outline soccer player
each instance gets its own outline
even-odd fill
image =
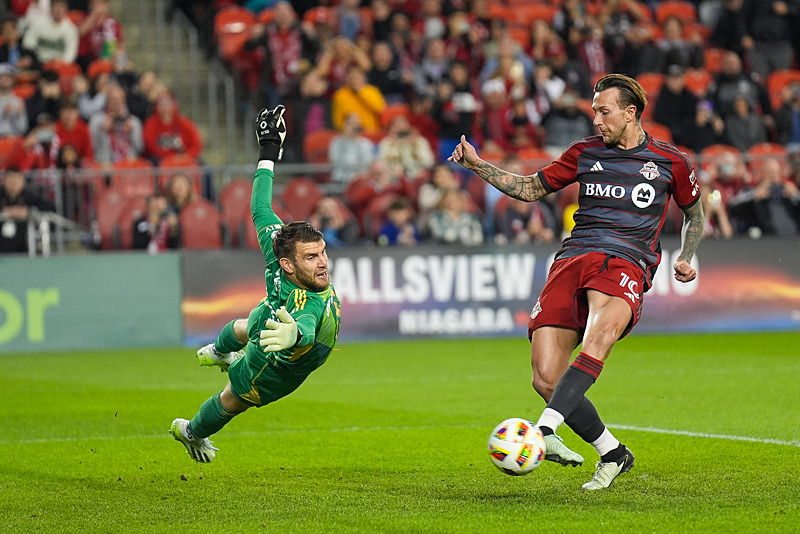
[[[506,172],[480,159],[474,147],[463,136],[448,160],[458,162],[510,197],[534,202],[572,183],[580,183],[579,208],[574,215],[575,226],[557,254],[539,298],[530,314],[529,329],[534,388],[548,403],[537,422],[546,438],[546,459],[566,465],[582,465],[583,457],[566,447],[554,432],[563,421],[601,455],[593,478],[582,487],[585,491],[605,488],[634,465],[634,455],[609,432],[585,394],[598,377],[616,341],[627,334],[640,318],[643,294],[649,289],[661,256],[659,238],[671,195],[684,213],[681,250],[673,266],[675,279],[689,283],[697,274],[690,264],[703,234],[704,219],[695,172],[686,156],[670,145],[651,138],[641,127],[641,117],[647,101],[641,85],[625,75],[609,74],[595,84],[592,106],[599,134],[573,142],[558,159],[528,177]],[[581,343],[581,351],[571,364],[571,353]]]
[[[306,222],[294,222],[284,225],[272,208],[274,165],[279,158],[286,133],[283,105],[279,105],[273,110],[262,109],[256,120],[256,131],[260,148],[251,201],[252,217],[257,230],[259,243],[266,262],[266,297],[251,311],[248,320],[236,319],[224,327],[214,344],[200,349],[198,357],[203,365],[217,365],[229,371],[229,381],[223,390],[206,400],[192,420],[176,418],[168,431],[184,445],[191,457],[198,462],[214,461],[217,449],[208,438],[217,432],[235,416],[251,407],[260,407],[284,397],[300,386],[310,373],[324,363],[335,345],[340,325],[340,303],[329,280],[326,245],[320,232]]]

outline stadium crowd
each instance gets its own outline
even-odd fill
[[[634,76],[649,94],[642,127],[656,138],[675,144],[694,160],[702,188],[709,236],[798,235],[800,224],[800,33],[791,30],[800,22],[800,1],[714,0],[695,1],[573,0],[452,0],[206,1],[172,0],[199,29],[208,55],[218,55],[236,76],[250,105],[257,108],[284,103],[291,132],[283,161],[318,164],[313,172],[285,180],[280,197],[284,219],[310,219],[324,231],[330,245],[364,243],[411,245],[423,241],[469,245],[557,241],[570,230],[577,195],[570,189],[536,205],[511,202],[476,178],[469,178],[445,159],[463,133],[485,158],[529,174],[558,156],[573,141],[593,133],[591,103],[593,82],[608,71]],[[103,248],[133,246],[129,233],[140,230],[161,236],[158,246],[256,246],[239,203],[250,194],[243,179],[224,184],[216,197],[198,169],[203,143],[192,120],[180,114],[170,93],[153,72],[136,73],[126,56],[122,29],[109,13],[107,0],[84,2],[10,1],[19,18],[3,18],[0,58],[0,144],[17,143],[25,150],[0,149],[0,166],[20,170],[97,168],[99,179],[65,184],[65,198],[78,199],[69,215],[82,223],[98,219],[98,213],[82,210],[87,187],[102,188],[97,198],[136,197],[135,208],[119,207],[117,241],[104,240]],[[129,185],[107,192],[117,176],[163,166],[178,155],[184,171],[156,173],[158,188]],[[46,32],[60,38],[59,57],[52,57],[54,46],[35,37],[44,24],[73,28]],[[680,212],[675,207],[663,233],[676,235],[680,229]],[[211,230],[187,236],[195,220]],[[157,218],[153,207],[166,205]]]

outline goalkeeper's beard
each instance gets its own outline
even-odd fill
[[[330,284],[327,269],[318,270],[311,273],[306,273],[299,269],[297,269],[295,273],[296,278],[299,284],[307,289],[316,292],[324,291]]]

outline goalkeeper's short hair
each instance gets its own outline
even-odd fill
[[[272,245],[275,255],[278,259],[286,257],[294,261],[297,248],[296,245],[298,242],[307,243],[323,240],[323,235],[321,231],[305,221],[295,221],[287,224],[280,228],[274,237]]]

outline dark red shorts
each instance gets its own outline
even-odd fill
[[[578,256],[557,260],[552,265],[545,285],[536,304],[531,313],[528,325],[528,336],[530,340],[534,330],[542,326],[558,326],[576,329],[581,332],[585,329],[589,310],[585,290],[594,289],[608,295],[619,297],[627,302],[632,312],[632,320],[621,336],[627,335],[640,318],[643,298],[644,272],[631,262],[602,252],[592,252]]]

